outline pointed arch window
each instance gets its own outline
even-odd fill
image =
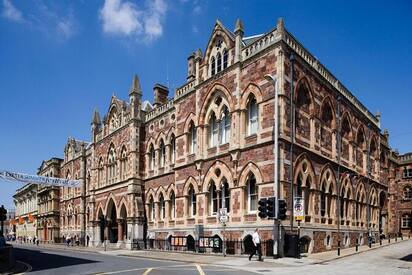
[[[153,145],[150,145],[149,156],[149,169],[152,170],[154,169],[155,159],[155,151]]]
[[[197,140],[197,135],[195,126],[193,122],[193,120],[190,124],[189,129],[188,140],[189,150],[188,150],[190,154],[194,154],[196,152]]]
[[[218,193],[214,182],[213,180],[210,184],[209,189],[209,215],[214,215],[217,213],[218,209],[218,200],[219,202]]]
[[[188,209],[189,215],[190,217],[194,217],[196,214],[196,209],[197,205],[196,200],[196,195],[194,191],[193,187],[191,187],[188,193],[188,203],[189,207]]]
[[[250,97],[247,107],[248,118],[247,123],[248,135],[256,134],[258,129],[258,108],[256,99],[253,95],[252,97]]]
[[[108,159],[108,179],[109,183],[113,183],[116,177],[116,156],[115,150],[113,145],[112,145],[109,150]]]
[[[230,192],[229,185],[226,179],[224,179],[223,178],[222,183],[223,181],[221,189],[222,191],[222,207],[226,208],[228,213],[229,211],[230,213]]]
[[[164,220],[165,218],[165,201],[163,195],[164,194],[160,194],[159,205],[159,215],[161,220]]]
[[[218,133],[218,124],[216,120],[216,117],[214,113],[213,112],[209,120],[209,147],[213,147],[217,145]]]
[[[223,51],[223,69],[226,69],[228,66],[228,51],[229,50],[225,49]]]
[[[220,51],[217,55],[217,73],[219,73],[222,69],[222,57]]]
[[[102,186],[103,184],[103,176],[104,170],[103,159],[101,158],[99,159],[98,170],[98,177],[97,182],[98,186]]]
[[[122,149],[120,163],[120,177],[122,180],[125,179],[127,171],[127,154],[126,149],[124,146]]]
[[[224,144],[230,142],[230,138],[231,122],[231,116],[227,107],[225,106],[223,111],[220,126],[221,126],[220,135],[221,135],[220,140],[221,144]]]
[[[166,152],[165,145],[163,139],[162,139],[160,143],[159,152],[160,152],[159,163],[159,167],[164,167],[166,158]]]
[[[258,188],[257,184],[256,179],[253,173],[251,173],[248,178],[247,183],[247,198],[248,210],[249,212],[253,212],[257,210],[258,206]]]
[[[176,145],[175,136],[172,134],[170,142],[171,145],[170,160],[173,165],[175,163],[176,153]]]
[[[212,76],[216,74],[216,62],[215,57],[212,57],[211,60],[211,65],[210,63],[211,69],[211,74]]]
[[[151,195],[149,202],[149,219],[150,221],[154,221],[155,219],[155,211],[154,211],[155,209],[153,197]]]
[[[176,199],[174,191],[172,191],[170,197],[170,215],[171,219],[175,219],[176,217]]]

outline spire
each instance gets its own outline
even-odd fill
[[[234,30],[235,34],[240,33],[242,33],[243,35],[244,31],[243,24],[241,20],[239,18],[236,20],[235,31]]]
[[[137,93],[141,95],[142,93],[140,85],[140,83],[139,79],[137,75],[134,75],[132,85],[129,92],[129,95],[132,95],[133,93]]]
[[[92,124],[96,125],[100,125],[101,123],[101,121],[99,113],[97,109],[98,108],[95,108],[92,119]]]
[[[277,21],[277,29],[278,31],[283,33],[285,28],[284,25],[284,19],[281,17],[279,17]]]
[[[195,60],[203,58],[202,57],[202,53],[200,48],[199,47],[195,53]]]

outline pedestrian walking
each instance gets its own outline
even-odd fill
[[[254,244],[254,248],[252,252],[249,257],[249,262],[253,256],[257,253],[258,255],[258,259],[259,261],[263,261],[261,251],[261,239],[258,230],[258,228],[256,228],[255,231],[252,236],[253,244]]]

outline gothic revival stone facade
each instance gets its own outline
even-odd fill
[[[292,214],[292,197],[304,198],[305,219],[301,224],[301,234],[305,251],[316,252],[337,248],[339,240],[343,248],[365,243],[369,234],[379,236],[379,231],[388,233],[388,197],[400,190],[388,191],[391,170],[398,162],[392,161],[387,134],[380,131],[380,116],[372,114],[310,53],[286,30],[281,19],[274,28],[265,34],[245,37],[242,23],[238,19],[234,33],[217,21],[204,51],[198,50],[189,56],[187,83],[176,90],[173,98],[168,99],[168,88],[158,84],[154,85],[154,105],[141,101],[142,93],[138,78],[133,79],[127,102],[113,96],[103,121],[98,112],[94,112],[92,120],[92,142],[85,142],[68,139],[60,173],[63,177],[82,180],[83,187],[60,190],[60,236],[76,235],[90,246],[100,245],[104,239],[119,246],[130,247],[133,239],[158,239],[172,242],[171,237],[182,237],[178,244],[193,248],[191,240],[204,236],[241,240],[246,240],[256,227],[261,228],[262,237],[267,240],[272,238],[273,221],[260,219],[257,214],[258,198],[273,196],[274,158],[280,159],[280,197],[285,199],[288,205],[288,219],[282,222],[283,232],[296,232],[297,226]],[[217,217],[217,211],[224,206],[230,214],[224,233]],[[274,155],[274,125],[278,125],[280,147],[278,156]],[[276,76],[280,97],[275,101],[275,87],[264,75]],[[280,106],[279,118],[274,118],[274,102]]]

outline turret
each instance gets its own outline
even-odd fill
[[[131,87],[129,92],[129,96],[131,111],[131,118],[134,119],[139,118],[140,115],[141,105],[142,92],[139,79],[137,75],[134,75]]]
[[[241,54],[242,42],[244,33],[243,24],[241,20],[239,19],[237,19],[234,34],[235,32],[235,56],[234,61],[235,63],[239,61],[241,61]]]
[[[202,60],[202,53],[200,49],[198,49],[195,54],[194,60],[195,64],[195,74],[196,86],[200,81],[200,64]]]
[[[192,53],[188,58],[188,69],[187,82],[191,82],[194,78],[195,80],[195,53]]]
[[[100,130],[101,126],[101,121],[99,113],[97,109],[97,107],[94,111],[91,124],[93,140],[95,143],[95,138],[97,134]]]

